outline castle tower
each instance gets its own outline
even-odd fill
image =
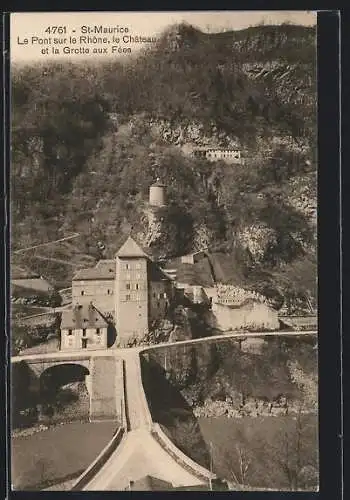
[[[157,180],[154,184],[150,186],[149,197],[149,202],[151,206],[158,206],[160,207],[165,205],[166,204],[165,199],[165,190],[166,186],[157,179]]]
[[[148,291],[148,257],[130,236],[116,254],[116,271],[115,294],[116,298],[115,309],[115,313],[118,344],[122,346],[127,345],[128,341],[136,338],[140,339],[148,332],[149,316]]]

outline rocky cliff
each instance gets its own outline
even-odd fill
[[[285,267],[301,261],[308,263],[315,253],[316,163],[315,29],[298,26],[259,26],[242,31],[207,34],[187,25],[171,26],[161,37],[159,44],[123,66],[119,61],[93,66],[48,64],[42,79],[43,68],[19,68],[13,76],[13,222],[12,243],[14,248],[22,248],[76,231],[82,236],[75,246],[55,248],[60,256],[35,252],[15,258],[37,271],[45,264],[45,273],[55,281],[64,279],[69,283],[73,269],[63,262],[70,262],[72,253],[99,258],[112,256],[130,230],[157,256],[177,256],[208,245],[230,254],[242,249],[244,263],[260,273],[257,282],[275,281]],[[195,159],[189,152],[197,147],[227,147],[241,150],[242,164],[234,165]],[[158,176],[168,187],[168,204],[164,213],[156,213],[147,207],[148,189]],[[294,279],[289,272],[288,276],[277,287],[284,293]],[[304,293],[305,283],[298,283],[295,293]],[[118,125],[110,119],[111,113],[118,114]],[[232,257],[232,267],[239,266]]]

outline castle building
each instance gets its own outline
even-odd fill
[[[157,180],[154,184],[150,186],[149,195],[149,202],[151,206],[156,206],[160,207],[165,206],[166,202],[165,197],[165,185],[161,183],[159,179],[157,179]]]
[[[93,302],[94,306],[105,313],[110,314],[114,314],[115,306],[115,299],[114,295],[115,291],[116,264],[114,259],[108,260],[100,260],[94,268],[81,269],[74,275],[72,283],[72,299],[73,307],[78,304],[85,305],[89,304]]]
[[[92,350],[99,349],[103,349],[107,348],[107,335],[108,323],[101,313],[91,304],[87,305],[75,305],[72,310],[62,311],[61,330],[61,350],[66,351],[74,351],[82,349]]]
[[[149,292],[149,286],[147,268],[148,260],[147,256],[130,236],[117,253],[116,259],[115,302],[115,315],[117,332],[119,332],[120,340],[125,340],[142,337],[148,333],[149,317],[149,300],[148,296]]]
[[[142,339],[148,332],[153,323],[165,317],[174,292],[172,279],[157,266],[130,235],[117,253],[115,259],[100,260],[94,268],[82,269],[75,274],[72,281],[72,302],[73,310],[68,312],[72,317],[64,312],[62,316],[61,333],[61,349],[79,349],[84,348],[82,327],[74,328],[80,322],[74,316],[78,310],[86,312],[86,308],[93,307],[102,318],[113,317],[116,328],[116,346],[126,346],[132,341]],[[106,348],[108,344],[90,340],[86,343],[90,346],[97,345]],[[67,337],[73,334],[76,340],[68,342]],[[95,340],[95,333],[91,331],[89,335]],[[87,326],[85,335],[89,334]]]
[[[193,156],[196,158],[204,158],[212,162],[221,160],[229,164],[241,163],[241,152],[240,150],[225,148],[198,148],[193,151]]]

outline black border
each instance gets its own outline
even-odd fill
[[[246,499],[262,496],[273,499],[297,496],[301,499],[320,498],[324,500],[342,498],[341,457],[342,452],[341,399],[341,364],[340,267],[340,175],[339,70],[339,43],[340,15],[339,11],[323,11],[318,14],[317,30],[318,60],[318,136],[319,157],[318,186],[319,204],[318,211],[319,233],[319,330],[320,394],[320,492],[315,493],[243,492]],[[8,275],[9,249],[9,226],[4,224],[9,211],[9,100],[2,102],[4,159],[5,169],[1,172],[4,189],[1,207],[1,214],[3,225],[4,250],[1,257],[1,272]],[[53,496],[60,498],[66,495],[87,496],[79,492],[11,492],[4,488],[4,497],[35,499],[39,493],[44,499]],[[5,37],[2,47],[3,66],[6,71],[2,89],[4,95],[8,94],[9,85],[8,24],[4,28]],[[1,305],[7,331],[10,323],[5,315],[9,300],[9,283],[7,278],[1,292],[5,294]],[[6,336],[2,335],[3,347],[1,351],[5,373],[1,372],[1,376],[9,377],[8,351],[6,347]],[[3,433],[1,442],[9,444],[9,422],[0,429]],[[88,497],[98,499],[101,495],[114,496],[115,492],[88,492]],[[5,397],[9,395],[9,386],[2,383],[0,401],[5,401]],[[242,492],[229,492],[230,497],[240,498]],[[8,480],[6,470],[1,467],[2,479]],[[127,10],[134,10],[136,6],[131,3]],[[254,10],[263,10],[261,5],[256,5]],[[145,492],[144,495],[152,495],[158,492]],[[128,495],[128,492],[117,492],[117,494]],[[253,7],[246,5],[243,9],[248,10]],[[37,11],[48,9],[40,6]],[[60,6],[57,10],[69,10]],[[170,10],[169,6],[158,9]],[[200,495],[207,495],[211,493],[201,492]],[[18,7],[18,11],[28,10]],[[175,4],[171,10],[176,10]],[[191,10],[200,10],[195,7]]]
[[[341,467],[341,359],[340,348],[341,344],[340,291],[340,225],[341,221],[340,206],[340,118],[339,83],[340,79],[339,66],[340,49],[339,40],[340,19],[338,12],[324,12],[319,15],[318,22],[318,154],[319,160],[318,189],[319,203],[318,216],[319,232],[319,360],[320,416],[320,498],[340,498],[342,488]]]

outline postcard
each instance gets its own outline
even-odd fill
[[[158,491],[164,490],[260,491],[319,491],[318,415],[317,230],[317,136],[316,13],[308,11],[169,11],[165,12],[88,12],[12,13],[10,17],[11,106],[11,486],[15,491]]]

